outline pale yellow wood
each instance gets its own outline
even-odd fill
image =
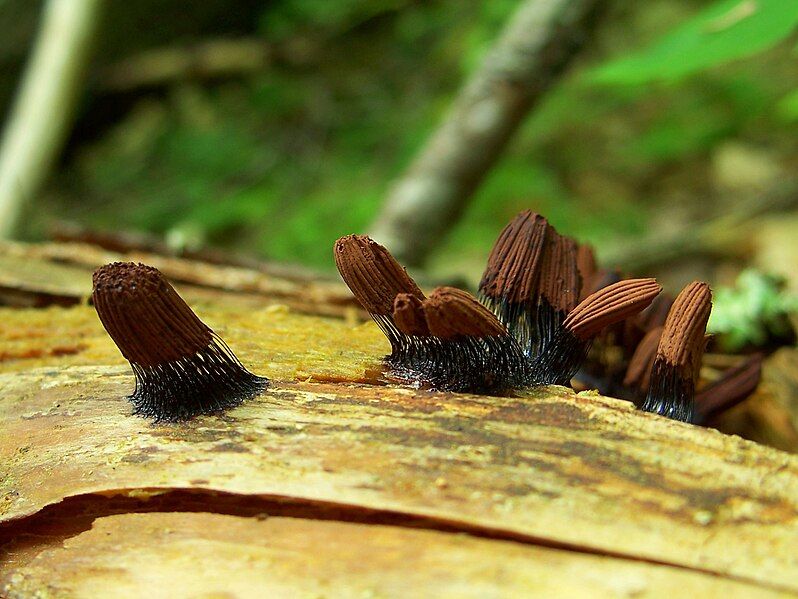
[[[626,402],[549,387],[515,399],[444,394],[385,386],[380,361],[388,346],[374,324],[358,324],[349,298],[326,284],[319,286],[201,264],[142,255],[168,272],[192,306],[230,345],[248,367],[275,380],[269,391],[224,416],[199,418],[180,425],[155,425],[131,415],[125,396],[134,388],[130,370],[99,324],[92,307],[0,310],[0,582],[13,575],[19,596],[103,596],[101,584],[114,584],[116,592],[152,596],[166,587],[166,576],[184,576],[187,590],[197,581],[233,582],[243,567],[238,557],[252,555],[254,581],[277,562],[288,595],[336,595],[341,588],[357,595],[389,596],[403,580],[420,596],[459,596],[474,588],[483,596],[517,596],[521,587],[548,596],[560,589],[569,596],[705,595],[758,596],[772,591],[798,594],[798,458],[735,437],[637,412]],[[16,263],[0,261],[0,287],[30,294],[86,298],[92,266],[116,256],[80,246],[23,246],[16,246]],[[302,316],[295,309],[351,315],[349,320]],[[286,524],[257,518],[259,513],[295,517]],[[143,562],[152,564],[152,579],[138,578]],[[142,510],[166,512],[144,516],[122,514]],[[321,521],[317,519],[361,521],[360,525]],[[186,514],[200,509],[217,515]]]
[[[77,298],[87,298],[91,293],[91,278],[86,276],[86,270],[80,267],[44,262],[37,264],[35,269],[31,269],[31,262],[27,257],[3,251],[0,255],[0,287],[4,287],[23,291],[31,289],[44,293]]]
[[[21,519],[65,498],[85,494],[140,494],[142,490],[193,489],[340,506],[356,514],[374,510],[530,542],[558,543],[578,549],[667,563],[798,591],[798,458],[713,431],[634,411],[629,403],[595,396],[578,396],[562,388],[541,389],[525,398],[495,398],[368,386],[276,382],[267,393],[221,417],[199,418],[182,425],[156,425],[132,416],[124,396],[132,387],[132,378],[125,367],[76,367],[59,370],[47,369],[0,376],[0,461],[7,469],[0,485],[0,520]]]
[[[91,293],[92,272],[101,265],[116,261],[128,261],[141,262],[158,268],[181,292],[189,291],[188,299],[208,297],[217,302],[239,307],[278,302],[305,313],[342,317],[351,313],[363,315],[351,294],[337,278],[326,280],[303,277],[289,278],[284,272],[273,274],[250,268],[219,265],[198,261],[160,255],[144,251],[114,252],[79,243],[30,244],[0,240],[0,292],[6,289],[39,295],[70,298],[85,303]]]
[[[757,586],[675,568],[507,542],[437,532],[384,526],[283,518],[257,519],[206,513],[147,513],[115,515],[96,519],[92,528],[48,549],[7,572],[5,591],[11,599],[35,596],[51,598],[92,599],[99,597],[169,599],[189,598],[368,597],[402,598],[413,597],[458,598],[522,597],[575,598],[722,596],[726,599],[781,596]]]
[[[381,359],[390,349],[384,337],[372,323],[351,324],[339,319],[323,318],[297,314],[280,305],[254,307],[244,311],[239,304],[230,305],[216,301],[192,301],[196,313],[223,338],[245,365],[256,373],[282,379],[365,382],[378,380],[381,375]],[[58,369],[69,366],[122,365],[128,364],[102,327],[93,308],[89,306],[75,306],[70,308],[20,309],[0,308],[0,373],[21,372],[43,367]],[[192,294],[187,294],[193,300],[197,298]]]

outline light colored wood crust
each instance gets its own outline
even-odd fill
[[[13,293],[19,296],[41,297],[59,304],[85,303],[91,294],[91,273],[104,264],[117,261],[141,262],[159,269],[164,275],[188,300],[198,297],[207,297],[219,304],[242,307],[278,302],[300,312],[313,314],[342,317],[352,313],[365,317],[352,295],[339,279],[291,279],[249,268],[219,265],[137,251],[123,253],[107,251],[90,245],[75,243],[28,244],[0,240],[0,294]],[[24,301],[14,302],[24,305]]]
[[[463,598],[539,596],[567,598],[717,596],[728,598],[776,597],[780,594],[743,583],[674,568],[508,542],[430,531],[385,526],[287,518],[257,519],[206,513],[140,513],[97,518],[91,528],[15,566],[5,590],[11,598],[42,594],[48,597],[115,597],[120,599],[163,596],[176,597],[416,597]]]
[[[638,412],[626,402],[554,388],[541,389],[524,398],[496,398],[369,386],[277,382],[264,395],[220,417],[199,418],[183,425],[157,426],[132,416],[124,395],[132,388],[132,376],[119,367],[77,367],[59,370],[46,369],[0,376],[0,461],[7,469],[0,483],[0,521],[23,518],[68,497],[94,493],[108,495],[184,489],[213,491],[339,506],[356,514],[375,510],[489,535],[672,564],[798,592],[798,458],[710,430]]]
[[[391,597],[391,587],[405,580],[418,595],[461,596],[473,588],[485,595],[516,595],[519,587],[541,596],[660,596],[761,596],[773,589],[798,592],[798,458],[734,437],[636,412],[625,402],[553,388],[539,390],[520,399],[432,393],[380,386],[380,359],[389,347],[372,323],[358,326],[352,300],[342,285],[289,279],[145,254],[125,254],[163,269],[204,321],[219,333],[249,368],[276,380],[269,392],[222,417],[201,418],[182,425],[156,426],[131,415],[125,396],[134,388],[131,372],[88,306],[34,310],[0,309],[0,511],[0,596],[74,597],[91,595],[100,581],[114,584],[121,597],[147,573],[132,553],[140,549],[153,577],[172,575],[186,584],[217,577],[231,585],[247,558],[255,560],[247,575],[260,576],[268,564],[277,565],[290,590],[310,594],[325,580],[360,597],[369,591]],[[31,246],[0,244],[0,292],[20,300],[81,301],[89,294],[91,269],[121,256],[78,244]],[[295,310],[349,316],[348,322],[294,314]],[[294,517],[290,521],[258,519],[260,512]],[[126,514],[135,508],[181,513]],[[18,585],[12,595],[2,589],[8,581]],[[356,521],[362,523],[320,522],[318,518]]]

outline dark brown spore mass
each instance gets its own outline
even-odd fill
[[[102,267],[94,273],[92,299],[101,322],[126,359],[141,366],[153,366],[193,355],[208,346],[212,338],[212,330],[202,322],[157,269],[142,264],[117,262]]]
[[[124,356],[130,363],[136,378],[136,388],[128,398],[134,407],[134,413],[150,417],[156,420],[176,421],[189,419],[197,415],[219,413],[257,395],[267,387],[268,379],[250,373],[220,338],[198,318],[158,270],[141,264],[116,262],[102,267],[93,274],[93,302],[101,322]]]
[[[690,367],[694,353],[703,341],[707,324],[711,310],[711,292],[709,287],[705,282],[695,281],[682,290],[674,302],[667,316],[657,353],[669,364],[681,367]]]
[[[595,276],[597,274],[598,268],[593,249],[591,244],[579,244],[577,250],[577,268],[581,278],[582,288],[579,300],[583,299],[593,292],[592,283]]]
[[[577,245],[575,241],[565,236],[559,235],[551,228],[542,264],[538,285],[541,297],[559,312],[566,313],[570,312],[578,303],[581,286],[581,277],[578,270],[577,261]]]
[[[700,423],[711,422],[714,417],[743,401],[755,391],[761,379],[763,357],[760,353],[749,357],[741,364],[724,372],[720,379],[702,389],[695,397],[695,422]]]
[[[479,286],[479,291],[483,296],[513,304],[529,301],[535,297],[540,273],[540,263],[543,256],[549,224],[545,218],[528,210],[517,215],[501,232],[488,257],[488,262]]]
[[[460,336],[479,338],[507,335],[507,331],[492,312],[486,308],[472,295],[464,291],[450,287],[439,287],[423,302],[423,306],[429,330],[432,335],[445,339],[449,339]]]
[[[333,252],[341,277],[388,338],[393,348],[385,363],[402,381],[456,391],[500,391],[546,384],[568,384],[587,358],[593,339],[606,328],[636,316],[621,329],[614,328],[612,335],[621,335],[623,349],[631,359],[624,382],[640,397],[649,380],[665,389],[677,384],[661,378],[657,363],[676,365],[680,378],[698,371],[704,342],[703,333],[710,308],[708,291],[699,286],[688,288],[674,306],[663,329],[651,330],[661,324],[671,301],[663,299],[641,316],[663,290],[654,279],[622,279],[619,271],[598,271],[591,248],[558,233],[543,216],[524,210],[504,228],[493,246],[479,288],[479,300],[466,292],[449,287],[438,288],[427,298],[389,251],[366,236],[351,235],[338,239]],[[589,288],[595,290],[579,301]],[[687,319],[681,314],[686,311],[693,315]],[[682,420],[684,415],[667,413]]]
[[[673,303],[665,321],[652,368],[648,393],[642,406],[643,410],[686,422],[693,422],[695,414],[694,394],[706,341],[705,331],[711,310],[711,290],[706,283],[695,281],[683,289]]]
[[[337,240],[334,247],[334,258],[341,277],[361,304],[369,313],[382,316],[392,316],[396,296],[401,293],[406,293],[423,300],[424,295],[406,271],[385,248],[368,237],[360,235],[348,235]]]
[[[626,279],[608,286],[590,295],[569,313],[563,324],[565,328],[578,338],[583,339],[589,339],[599,333],[603,328],[636,314],[648,306],[661,291],[661,287],[655,279]]]
[[[430,333],[423,307],[423,301],[414,295],[406,293],[399,293],[394,300],[393,316],[396,326],[401,332],[407,335],[418,336],[428,336]]]

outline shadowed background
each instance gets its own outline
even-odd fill
[[[796,290],[794,234],[798,227],[795,169],[798,152],[798,67],[795,60],[797,7],[781,0],[677,0],[580,2],[593,13],[574,27],[574,43],[561,70],[531,69],[544,93],[524,107],[506,145],[473,148],[472,155],[492,154],[484,174],[443,217],[429,247],[416,245],[419,228],[386,230],[379,219],[397,198],[390,192],[444,121],[451,104],[525,5],[537,12],[557,1],[349,0],[333,3],[316,0],[179,2],[140,0],[118,4],[93,0],[85,18],[93,23],[85,70],[76,81],[74,113],[40,187],[29,197],[11,237],[33,239],[91,231],[147,234],[178,251],[217,248],[270,260],[296,262],[331,272],[330,247],[336,236],[375,230],[400,257],[436,278],[475,284],[498,229],[519,210],[528,207],[546,215],[560,231],[595,244],[603,264],[658,277],[673,288],[699,277],[730,286],[744,266],[787,276],[787,285]],[[7,116],[48,3],[7,0],[0,2],[0,104]],[[770,300],[795,305],[759,280]],[[391,233],[411,248],[420,247],[412,255],[391,243]],[[69,107],[54,104],[51,115]]]

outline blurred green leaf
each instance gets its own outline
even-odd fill
[[[203,30],[203,35],[262,34],[276,48],[275,60],[260,71],[222,80],[183,79],[153,94],[145,89],[119,99],[120,120],[107,130],[107,109],[86,111],[85,123],[98,129],[73,147],[49,191],[58,216],[103,229],[132,228],[166,235],[174,245],[190,247],[201,242],[331,269],[330,244],[339,235],[367,230],[391,182],[410,162],[451,104],[451,99],[515,9],[519,0],[485,2],[390,0],[281,0],[254,7],[248,29],[228,30],[227,20]],[[748,61],[656,90],[643,86],[586,86],[576,68],[533,110],[435,257],[442,273],[467,272],[478,276],[491,242],[508,219],[523,207],[542,211],[563,232],[594,243],[599,251],[612,237],[641,235],[659,206],[678,211],[692,198],[705,196],[717,144],[731,137],[774,146],[774,153],[791,165],[797,148],[794,132],[771,111],[782,96],[782,117],[798,120],[792,94],[798,72],[791,42]],[[689,6],[712,5],[716,0],[652,0],[628,5],[585,51],[588,61],[597,48],[641,46],[641,39],[656,39],[686,17]],[[739,48],[748,52],[753,44],[736,30],[751,17],[732,10],[740,1],[722,3],[730,17],[721,12],[704,27],[729,28]],[[143,43],[137,34],[134,49],[120,36],[120,51],[131,53]],[[772,15],[774,3],[756,2],[756,7]],[[192,42],[171,34],[161,38],[177,44]],[[705,48],[692,45],[682,50],[703,56]],[[783,12],[798,0],[784,0],[775,8]],[[182,23],[164,23],[168,32],[182,28]]]
[[[637,54],[602,65],[591,73],[590,80],[597,83],[634,85],[657,81],[674,81],[702,70],[755,54],[771,47],[791,34],[798,23],[798,3],[794,0],[721,0],[704,9],[694,18],[681,25],[648,48]]]
[[[284,0],[263,13],[260,25],[265,36],[274,41],[286,39],[302,27],[321,27],[334,30],[355,26],[383,12],[397,9],[404,4],[404,0],[373,0],[366,2],[359,0],[337,0],[333,3],[329,0]]]
[[[798,310],[798,297],[789,294],[783,290],[784,280],[750,269],[742,272],[737,279],[735,287],[721,287],[715,291],[712,313],[707,327],[709,332],[720,335],[721,344],[727,351],[735,351],[749,345],[760,346],[766,345],[771,336],[781,336],[789,334],[787,314]]]
[[[777,112],[780,118],[787,122],[793,122],[798,121],[798,90],[794,90],[780,100],[777,106]]]

